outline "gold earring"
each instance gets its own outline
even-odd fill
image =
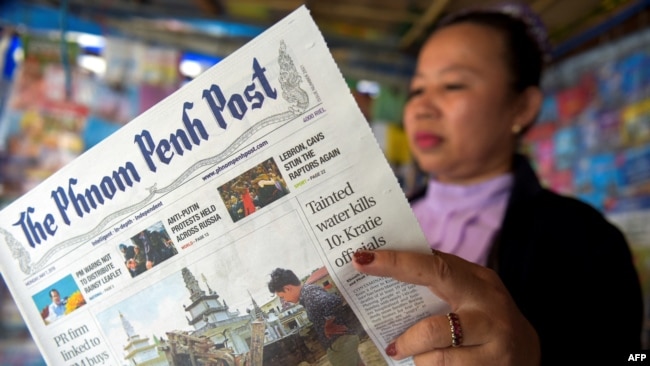
[[[512,133],[516,135],[517,135],[521,132],[522,128],[520,125],[513,125],[512,128]]]

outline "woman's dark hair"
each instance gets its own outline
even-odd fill
[[[271,279],[268,284],[268,288],[271,293],[275,293],[284,291],[284,287],[287,285],[301,286],[301,282],[294,272],[288,269],[276,268],[271,274]]]
[[[511,71],[513,89],[517,92],[521,92],[531,85],[539,87],[545,56],[543,48],[547,45],[540,43],[546,41],[536,38],[530,26],[522,20],[497,10],[475,10],[450,15],[437,25],[436,30],[452,25],[466,22],[490,27],[500,32],[504,37],[506,52],[506,60]]]

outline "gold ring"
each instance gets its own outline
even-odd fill
[[[463,339],[463,333],[462,328],[460,324],[459,318],[457,314],[452,312],[446,314],[449,321],[451,331],[452,339],[452,347],[458,347],[462,345]]]

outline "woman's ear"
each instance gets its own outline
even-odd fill
[[[293,287],[294,286],[286,285],[284,287],[283,285],[282,292],[286,294],[290,294]]]
[[[517,113],[513,121],[512,131],[525,131],[533,124],[539,113],[543,99],[543,94],[539,87],[534,86],[530,86],[523,91],[520,95]]]

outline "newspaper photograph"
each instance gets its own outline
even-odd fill
[[[356,272],[351,263],[356,250],[396,249],[423,252],[430,251],[400,186],[355,101],[307,8],[303,6],[49,177],[0,212],[0,268],[15,301],[48,365],[231,365],[339,365],[343,362],[370,365],[412,365],[412,360],[393,361],[382,351],[393,339],[421,318],[448,311],[447,305],[425,288]]]

